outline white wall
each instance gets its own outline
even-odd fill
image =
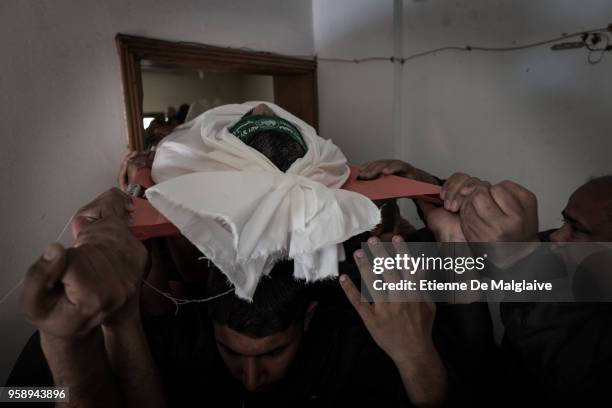
[[[114,184],[116,170],[126,150],[127,140],[119,64],[114,38],[118,32],[164,39],[190,41],[224,46],[243,47],[289,54],[313,54],[311,2],[302,0],[283,1],[265,0],[238,1],[232,0],[107,0],[103,1],[33,0],[1,0],[0,7],[0,108],[2,122],[0,157],[0,216],[2,231],[0,238],[0,297],[19,281],[29,265],[41,252],[47,243],[53,241],[75,209]],[[31,329],[23,323],[17,312],[16,298],[14,294],[0,306],[0,331],[2,339],[0,358],[0,383],[4,383],[5,377]]]
[[[393,153],[393,95],[394,89],[393,66],[387,62],[376,62],[361,64],[345,64],[320,61],[318,67],[319,122],[321,136],[332,139],[344,152],[352,163],[359,163],[373,159],[390,157]],[[353,0],[313,0],[313,28],[316,51],[319,57],[348,58],[356,58],[374,56],[390,56],[393,52],[393,1]]]
[[[440,53],[405,63],[400,77],[393,77],[392,63],[374,62],[359,65],[319,62],[319,100],[322,134],[335,139],[354,163],[397,156],[444,178],[459,169],[495,181],[512,179],[532,189],[539,196],[541,229],[559,225],[560,212],[571,192],[589,176],[612,172],[612,123],[609,119],[612,106],[612,54],[608,53],[600,65],[588,65],[585,50],[557,52],[542,48],[506,53]],[[608,0],[513,0],[458,0],[453,2],[429,0],[403,0],[403,55],[448,45],[506,46],[545,39],[569,32],[605,26],[612,21],[612,3]],[[391,56],[393,49],[393,0],[367,0],[313,0],[315,47],[318,57],[342,57]],[[394,104],[393,91],[401,88],[402,121],[392,117]],[[405,148],[400,152],[395,147],[399,143],[390,136],[399,129]]]

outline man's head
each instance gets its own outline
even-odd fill
[[[564,224],[550,236],[551,241],[558,242],[612,242],[612,175],[594,178],[578,188],[571,196],[563,212]]]
[[[271,126],[265,129],[254,132],[244,132],[239,136],[244,143],[258,151],[265,156],[278,168],[284,172],[298,159],[305,155],[306,149],[302,137],[297,129],[294,125],[277,116],[266,104],[259,104],[244,116],[239,123],[232,127],[231,131],[235,131],[237,126],[242,122],[250,117],[253,118],[257,117],[262,119],[271,118],[276,118],[285,123],[279,123],[278,126]],[[251,124],[247,123],[242,127],[252,129]]]
[[[209,314],[213,323],[215,340],[220,354],[231,374],[250,391],[264,391],[272,387],[286,375],[295,357],[316,306],[316,302],[312,301],[305,283],[294,279],[293,274],[293,262],[285,261],[276,264],[269,276],[261,279],[251,303],[231,295],[223,296],[209,303]],[[217,270],[212,269],[207,291],[212,294],[222,293],[229,288],[226,278]]]

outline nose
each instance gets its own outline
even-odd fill
[[[267,105],[263,104],[260,104],[253,108],[252,114],[254,115],[258,115],[275,116],[274,112]]]
[[[244,362],[243,371],[243,384],[246,389],[251,392],[256,390],[258,386],[259,378],[259,364],[256,357],[247,357]]]
[[[570,226],[566,223],[550,235],[550,240],[553,242],[569,242],[571,238],[571,231]]]

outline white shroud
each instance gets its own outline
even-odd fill
[[[150,203],[167,218],[226,275],[233,285],[237,296],[251,300],[261,275],[269,273],[276,261],[283,259],[294,259],[294,277],[311,281],[338,275],[338,262],[344,258],[341,243],[352,236],[371,229],[380,222],[380,211],[367,197],[340,189],[350,174],[346,158],[332,142],[319,137],[311,126],[276,105],[265,102],[250,102],[243,104],[226,105],[208,111],[178,128],[158,146],[152,169],[152,177],[157,184],[145,192]],[[284,174],[263,155],[231,134],[228,129],[258,103],[265,103],[279,116],[293,123],[300,131],[308,148],[306,155],[295,161]]]

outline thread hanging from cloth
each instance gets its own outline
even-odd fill
[[[179,306],[192,303],[204,303],[221,297],[233,292],[234,288],[229,289],[226,291],[206,298],[194,299],[182,299],[173,297],[172,295],[157,288],[153,285],[147,281],[143,279],[144,284],[149,287],[157,293],[171,301],[175,306],[175,316],[177,315],[179,310]]]

